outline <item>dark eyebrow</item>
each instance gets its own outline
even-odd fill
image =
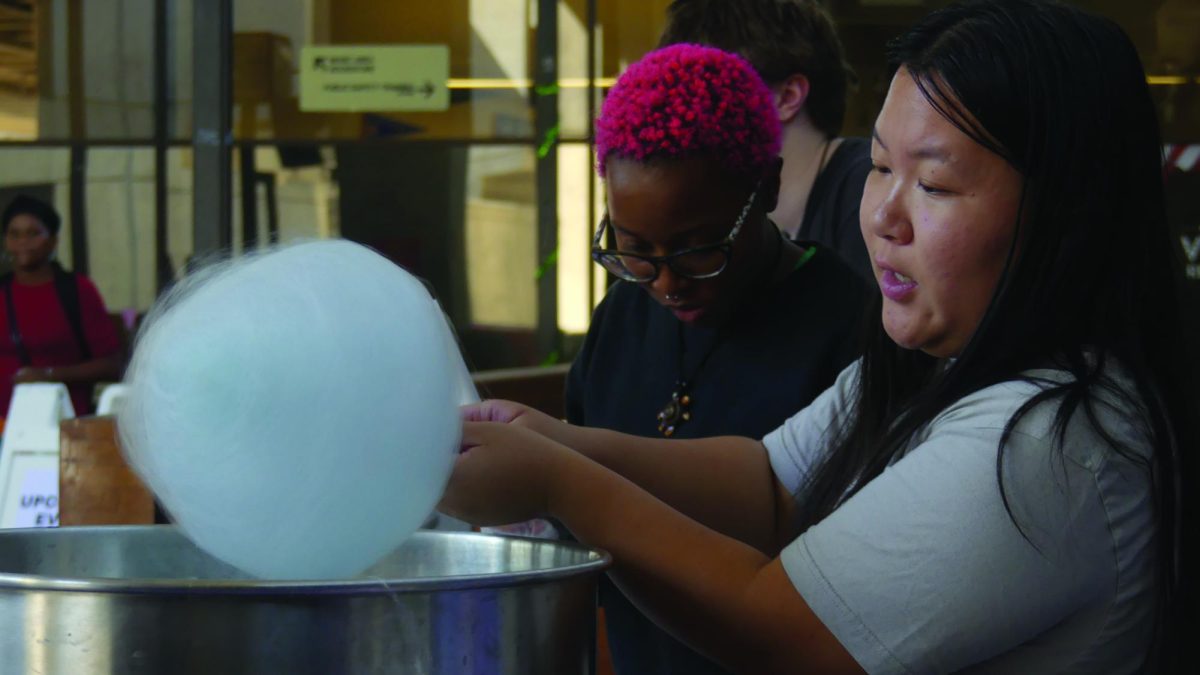
[[[906,154],[915,159],[930,159],[939,161],[943,163],[948,163],[950,159],[950,153],[938,145],[920,147]],[[887,152],[889,147],[883,142],[876,127],[872,129],[872,138]]]

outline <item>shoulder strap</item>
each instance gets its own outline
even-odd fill
[[[56,262],[53,264],[54,278],[57,294],[77,343],[83,360],[87,361],[91,360],[92,356],[83,327],[77,275],[73,272],[66,270]]]
[[[0,283],[3,287],[7,317],[10,333],[10,338],[22,366],[27,366],[31,363],[19,331],[12,291],[13,273],[7,273],[0,277]]]

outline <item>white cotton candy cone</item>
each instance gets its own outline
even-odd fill
[[[295,245],[204,272],[159,303],[141,334],[126,380],[131,392],[118,420],[127,458],[188,537],[210,553],[258,577],[270,579],[327,579],[354,576],[400,544],[423,523],[443,492],[460,440],[459,401],[465,367],[440,310],[420,281],[368,248],[344,241],[322,241]]]

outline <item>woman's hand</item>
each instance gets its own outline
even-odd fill
[[[469,422],[491,422],[507,424],[527,415],[538,412],[532,408],[520,403],[499,399],[489,399],[476,403],[462,406],[461,410],[464,421]]]
[[[479,403],[467,405],[462,408],[463,419],[467,422],[489,422],[521,426],[537,432],[542,435],[564,443],[566,431],[569,426],[564,422],[542,412],[525,405],[511,401],[490,398]]]
[[[49,367],[45,368],[37,367],[21,367],[13,376],[12,381],[17,384],[23,383],[44,382],[52,382],[57,381],[54,377],[54,369]]]
[[[589,461],[570,449],[518,424],[466,421],[463,433],[463,450],[456,460],[452,475],[438,510],[451,516],[482,526],[508,524],[548,515],[552,490],[560,486],[569,463]]]

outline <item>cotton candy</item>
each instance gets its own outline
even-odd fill
[[[327,579],[354,576],[403,542],[428,517],[444,489],[460,439],[458,403],[473,396],[461,356],[441,310],[421,282],[370,249],[336,240],[297,244],[196,273],[156,304],[139,338],[126,380],[130,393],[118,419],[125,456],[187,536],[212,555],[264,579]]]

